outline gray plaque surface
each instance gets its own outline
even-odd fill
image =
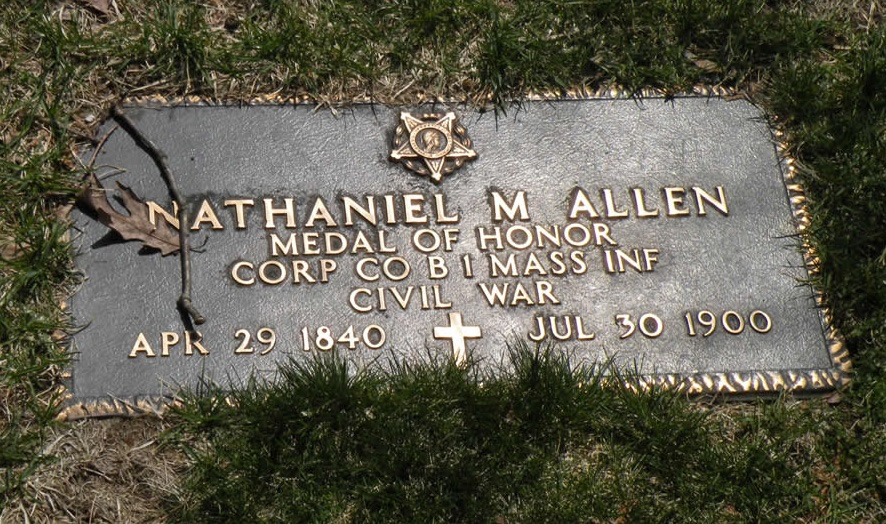
[[[95,220],[77,213],[72,234],[85,280],[70,302],[75,322],[85,327],[73,337],[69,416],[135,410],[206,378],[231,386],[253,373],[271,374],[280,360],[311,358],[327,347],[359,364],[448,354],[460,360],[459,345],[484,366],[504,362],[508,343],[546,333],[577,361],[613,361],[697,393],[748,393],[788,389],[815,392],[841,384],[848,365],[839,339],[816,304],[796,232],[803,218],[802,197],[759,110],[745,101],[688,97],[637,101],[601,99],[531,102],[499,119],[463,108],[417,108],[411,114],[455,112],[476,155],[437,182],[391,158],[401,120],[400,109],[360,105],[333,113],[308,106],[183,107],[137,106],[126,109],[141,131],[166,152],[193,220],[202,219],[191,235],[195,303],[208,322],[198,327],[207,355],[194,345],[187,351],[182,316],[175,306],[180,286],[179,260],[121,240]],[[117,130],[102,148],[97,162],[105,171],[126,170],[103,181],[121,180],[143,199],[171,209],[169,195],[154,163],[124,130]],[[292,199],[294,228],[283,210],[270,216],[267,200],[279,211]],[[352,204],[348,221],[345,199],[376,216],[367,220]],[[283,254],[291,235],[299,255]],[[348,250],[336,255],[344,238]]]

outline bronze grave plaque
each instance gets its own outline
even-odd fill
[[[136,127],[165,153],[188,210],[194,303],[207,320],[189,331],[176,304],[180,288],[179,258],[122,238],[94,217],[76,212],[72,236],[84,282],[71,299],[71,312],[82,329],[74,336],[67,416],[128,412],[151,407],[205,378],[231,388],[254,373],[271,377],[280,361],[337,352],[358,366],[438,355],[494,366],[506,361],[508,343],[556,343],[576,362],[613,362],[693,393],[821,392],[837,387],[847,378],[848,358],[807,280],[813,255],[805,251],[796,232],[807,223],[801,190],[774,134],[753,104],[713,97],[685,96],[671,100],[577,99],[527,102],[504,117],[446,104],[405,109],[363,104],[333,112],[306,105],[205,106],[140,104],[124,108]],[[112,207],[127,220],[122,199],[143,198],[148,219],[174,231],[177,215],[156,164],[124,129],[110,134],[96,161]]]

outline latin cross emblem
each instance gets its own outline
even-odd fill
[[[396,128],[391,155],[392,159],[401,162],[409,169],[421,175],[429,176],[434,183],[439,183],[444,175],[449,174],[460,168],[465,162],[477,158],[477,153],[472,148],[472,143],[465,128],[459,122],[454,112],[430,113],[415,115],[408,112],[400,112],[400,123]]]
[[[448,313],[449,322],[450,326],[440,326],[434,327],[433,334],[434,338],[439,340],[444,339],[449,339],[452,345],[453,355],[457,365],[462,365],[466,359],[466,352],[465,339],[475,339],[482,338],[482,333],[479,326],[467,326],[463,325],[462,314],[459,312]]]

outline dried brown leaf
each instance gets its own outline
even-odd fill
[[[0,259],[10,261],[15,260],[20,255],[20,248],[16,244],[13,238],[5,235],[0,235]]]
[[[111,205],[107,197],[107,192],[93,174],[90,179],[90,184],[81,195],[79,200],[80,204],[94,210],[100,222],[117,232],[124,240],[138,240],[149,247],[158,249],[163,256],[175,253],[180,249],[179,234],[163,220],[158,220],[156,226],[150,222],[147,204],[143,201],[128,187],[118,182],[117,184],[124,207],[131,214],[125,215],[117,212]]]
[[[830,405],[836,405],[841,403],[843,399],[841,393],[838,391],[833,393],[826,398],[826,402]]]
[[[92,9],[100,14],[105,16],[109,14],[110,6],[110,0],[79,0],[88,7]]]
[[[695,66],[708,73],[722,72],[720,67],[717,63],[707,59],[700,58],[687,49],[684,53],[684,57],[691,61]]]

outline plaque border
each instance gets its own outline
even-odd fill
[[[715,372],[683,374],[675,373],[642,375],[634,382],[620,381],[622,385],[638,390],[647,390],[653,387],[674,389],[694,398],[712,398],[722,400],[743,400],[753,395],[773,396],[784,392],[808,396],[823,394],[845,387],[851,379],[852,365],[845,339],[835,327],[831,310],[826,304],[823,293],[808,282],[816,304],[831,366],[824,368]],[[179,395],[142,395],[126,398],[110,396],[88,398],[72,403],[73,394],[67,386],[73,376],[70,369],[65,369],[56,390],[61,408],[56,418],[60,421],[72,421],[84,418],[116,416],[133,417],[153,414],[160,416],[171,406],[182,405]],[[642,89],[635,91],[613,86],[597,88],[578,86],[560,91],[529,91],[522,97],[509,102],[518,106],[525,102],[596,100],[635,100],[679,98],[716,98],[728,101],[743,99],[754,105],[741,91],[721,86],[698,85],[689,90],[671,94],[657,89]],[[811,221],[804,190],[796,174],[796,160],[791,156],[785,133],[774,119],[768,118],[767,122],[786,191],[795,229],[799,235],[799,247],[808,276],[813,277],[820,273],[820,260],[806,233]],[[213,99],[194,95],[170,97],[155,95],[126,98],[122,105],[126,107],[204,107],[294,105],[328,106],[334,113],[336,107],[370,104],[386,105],[364,96],[350,98],[340,104],[323,101],[307,96],[282,96],[278,94],[265,94],[241,99]],[[451,98],[422,97],[409,106],[433,104],[467,104],[478,100]],[[61,306],[67,311],[69,305],[66,299]],[[74,345],[70,339],[66,351]]]

